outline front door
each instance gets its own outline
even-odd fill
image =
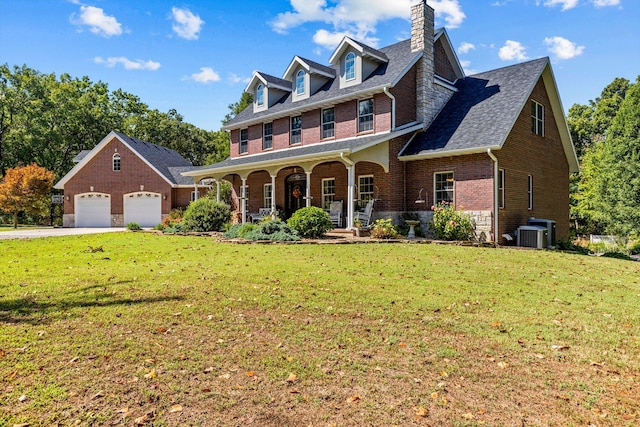
[[[301,208],[306,206],[305,196],[306,192],[306,174],[294,174],[287,177],[286,182],[285,207],[285,219],[287,219],[296,211]]]

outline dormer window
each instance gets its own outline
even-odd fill
[[[257,106],[262,107],[264,104],[264,86],[263,84],[259,84],[256,90],[256,102]]]
[[[346,81],[349,81],[355,79],[355,53],[351,52],[345,56],[345,77]]]
[[[301,95],[305,93],[305,74],[304,70],[299,70],[296,76],[296,93],[297,95]]]
[[[117,154],[114,154],[112,159],[113,171],[120,171],[121,169],[121,158],[119,153],[115,153]]]

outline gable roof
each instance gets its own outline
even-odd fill
[[[126,146],[161,177],[171,185],[185,185],[192,181],[184,180],[180,173],[171,170],[171,168],[180,167],[193,168],[192,164],[175,151],[161,146],[130,137],[118,132],[112,131],[99,143],[91,150],[83,156],[77,164],[61,179],[55,184],[54,188],[59,189],[63,189],[65,184],[80,170],[87,164],[111,141],[116,138]]]
[[[381,49],[379,52],[388,58],[388,62],[380,65],[372,75],[360,84],[341,89],[339,79],[332,79],[312,96],[306,99],[293,102],[293,97],[290,93],[274,104],[267,110],[254,113],[252,108],[247,108],[238,114],[227,124],[221,128],[227,130],[241,126],[248,126],[281,117],[285,117],[294,112],[299,113],[326,106],[382,91],[384,87],[394,86],[418,60],[423,52],[411,52],[410,40],[406,40]],[[330,68],[334,69],[335,75],[339,75],[339,64]]]
[[[329,62],[335,65],[339,64],[339,59],[346,48],[350,47],[358,51],[362,56],[371,58],[380,62],[388,62],[389,59],[383,50],[378,50],[345,36],[335,50],[330,59]]]
[[[293,79],[293,74],[296,68],[296,65],[302,66],[307,73],[320,75],[327,78],[336,78],[336,71],[334,68],[320,64],[314,61],[304,58],[300,57],[296,55],[288,67],[283,76],[284,80],[289,82],[290,86],[292,84],[291,80]]]
[[[291,92],[292,88],[291,89],[292,82],[264,73],[255,70],[251,79],[245,89],[245,92],[249,92],[255,84],[257,80],[261,81],[267,88],[274,88],[279,89],[285,91]]]
[[[487,149],[498,150],[503,146],[519,115],[525,106],[538,80],[543,77],[552,106],[553,115],[559,130],[566,157],[572,172],[578,171],[578,162],[568,129],[549,62],[549,57],[538,59],[478,74],[461,79],[455,85],[458,90],[452,97],[426,131],[420,133],[405,146],[399,155],[400,160],[411,160],[485,152]]]

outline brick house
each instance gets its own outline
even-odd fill
[[[53,187],[64,191],[64,204],[63,227],[121,227],[131,222],[135,222],[144,227],[156,226],[174,207],[183,207],[198,196],[196,192],[205,192],[206,188],[198,188],[192,179],[182,176],[181,172],[193,169],[192,165],[175,151],[112,131],[91,150],[81,152],[74,160],[77,164]]]
[[[530,217],[556,220],[558,239],[569,236],[569,176],[579,168],[548,57],[465,77],[445,29],[434,30],[434,10],[423,1],[412,7],[411,39],[376,50],[349,38],[342,39],[326,66],[295,55],[281,78],[256,71],[245,90],[253,94],[254,102],[224,127],[231,136],[231,155],[226,161],[183,173],[197,182],[204,178],[230,181],[244,217],[261,208],[270,208],[286,218],[302,206],[328,207],[331,201],[342,201],[347,228],[353,223],[354,212],[371,199],[375,200],[374,217],[399,218],[403,212],[417,212],[424,226],[432,217],[431,206],[441,201],[451,202],[458,209],[472,213],[480,233],[489,240],[504,243],[503,233],[512,233]]]

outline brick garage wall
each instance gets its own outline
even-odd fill
[[[520,225],[526,225],[529,217],[535,217],[555,220],[557,224],[556,234],[559,239],[567,238],[569,234],[569,168],[544,84],[541,79],[536,85],[530,99],[519,116],[512,131],[501,150],[494,152],[499,162],[499,167],[505,171],[505,209],[500,209],[499,218],[500,235],[507,232],[512,234]],[[531,98],[544,106],[545,137],[533,134],[531,127]],[[528,210],[528,175],[533,176],[533,209]]]
[[[65,198],[64,212],[67,217],[74,214],[74,195],[90,192],[92,186],[94,192],[111,194],[111,216],[119,220],[114,225],[121,225],[123,210],[123,198],[124,194],[140,191],[140,186],[144,185],[144,191],[162,194],[168,196],[162,202],[162,213],[165,214],[169,212],[172,206],[172,193],[170,184],[161,177],[118,139],[115,137],[64,185]],[[117,151],[121,156],[121,171],[112,171],[112,157]],[[67,221],[66,226],[72,225]]]

